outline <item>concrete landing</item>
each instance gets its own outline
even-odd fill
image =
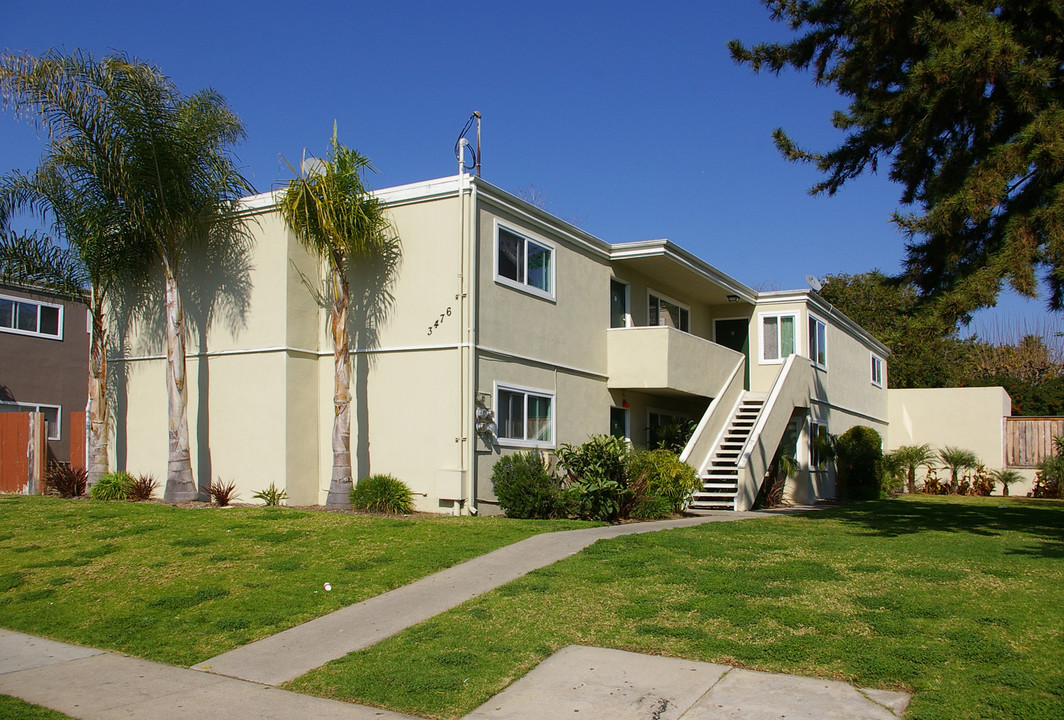
[[[620,720],[896,720],[903,715],[910,698],[906,693],[878,690],[861,690],[842,682],[742,670],[720,665],[571,645],[541,663],[537,668],[467,716],[465,720],[544,720],[550,718],[606,718]]]

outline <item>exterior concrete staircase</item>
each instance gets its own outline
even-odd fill
[[[702,489],[694,494],[689,507],[699,509],[735,509],[736,498],[738,491],[739,472],[738,463],[765,402],[765,394],[744,392],[725,431],[700,477],[702,484]]]

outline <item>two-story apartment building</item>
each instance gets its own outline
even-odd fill
[[[840,433],[856,423],[886,429],[886,348],[810,291],[758,293],[667,240],[609,244],[478,178],[462,175],[379,190],[402,244],[402,261],[389,273],[367,261],[352,269],[352,455],[356,477],[387,472],[407,482],[417,494],[419,509],[438,512],[497,512],[489,476],[499,455],[534,447],[550,452],[563,442],[582,443],[590,434],[617,433],[642,446],[669,422],[691,420],[697,428],[682,456],[702,474],[706,487],[698,503],[748,508],[780,441],[791,444],[804,469],[791,491],[799,501],[833,496],[833,483],[812,451],[816,432]],[[325,309],[319,299],[324,269],[285,228],[270,193],[245,201],[255,242],[250,266],[240,284],[219,280],[219,287],[245,287],[240,322],[219,323],[189,339],[188,390],[193,459],[202,486],[218,477],[236,482],[243,499],[272,482],[286,489],[291,504],[323,503],[330,478],[333,369]],[[161,336],[135,326],[122,336],[116,466],[165,476],[167,432]]]
[[[69,413],[84,411],[86,407],[89,339],[86,306],[43,291],[5,285],[0,287],[0,412],[39,412],[44,414],[50,460],[70,461],[70,442]]]

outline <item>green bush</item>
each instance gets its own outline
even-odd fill
[[[630,517],[640,520],[657,520],[666,518],[674,513],[673,504],[667,499],[660,496],[648,495],[640,501],[634,504],[630,513]]]
[[[360,480],[353,489],[350,496],[352,507],[368,511],[407,515],[413,511],[413,496],[410,488],[403,482],[387,474],[378,474]]]
[[[92,487],[89,494],[92,499],[105,501],[128,500],[130,496],[130,491],[134,481],[133,477],[125,471],[114,471],[102,475]]]
[[[628,464],[630,451],[625,439],[604,435],[593,435],[582,445],[563,444],[558,450],[558,456],[566,471],[569,485],[565,494],[570,503],[572,511],[580,518],[612,522],[627,515],[636,502],[642,500],[629,490]]]
[[[678,513],[683,512],[692,494],[699,489],[701,484],[693,468],[680,460],[676,453],[663,449],[656,449],[635,454],[631,459],[629,465],[629,476],[633,478],[643,476],[647,484],[647,490],[650,496],[661,498],[666,501],[668,509],[667,513]]]
[[[527,519],[546,519],[564,515],[559,483],[547,470],[540,454],[534,450],[501,457],[494,465],[491,478],[495,494],[502,509],[508,517]]]
[[[882,438],[873,428],[858,425],[851,428],[839,436],[836,446],[836,476],[840,500],[856,500],[877,499],[883,495]]]

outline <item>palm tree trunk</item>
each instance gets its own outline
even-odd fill
[[[349,299],[348,283],[343,271],[343,263],[333,260],[330,271],[330,295],[331,299],[330,326],[334,348],[334,420],[332,434],[333,461],[330,485],[325,507],[334,508],[349,508],[351,491],[353,487],[351,465],[350,440],[350,370],[347,326]]]
[[[164,258],[167,359],[166,376],[168,399],[168,422],[169,440],[167,478],[163,500],[169,502],[186,502],[196,500],[198,495],[193,476],[190,458],[187,405],[184,316],[177,280],[169,258]]]
[[[90,340],[89,374],[88,385],[88,406],[87,410],[89,423],[87,483],[86,490],[92,487],[100,477],[108,472],[109,411],[106,394],[107,388],[106,331],[103,321],[102,299],[97,296],[94,288],[91,302],[92,329]]]

